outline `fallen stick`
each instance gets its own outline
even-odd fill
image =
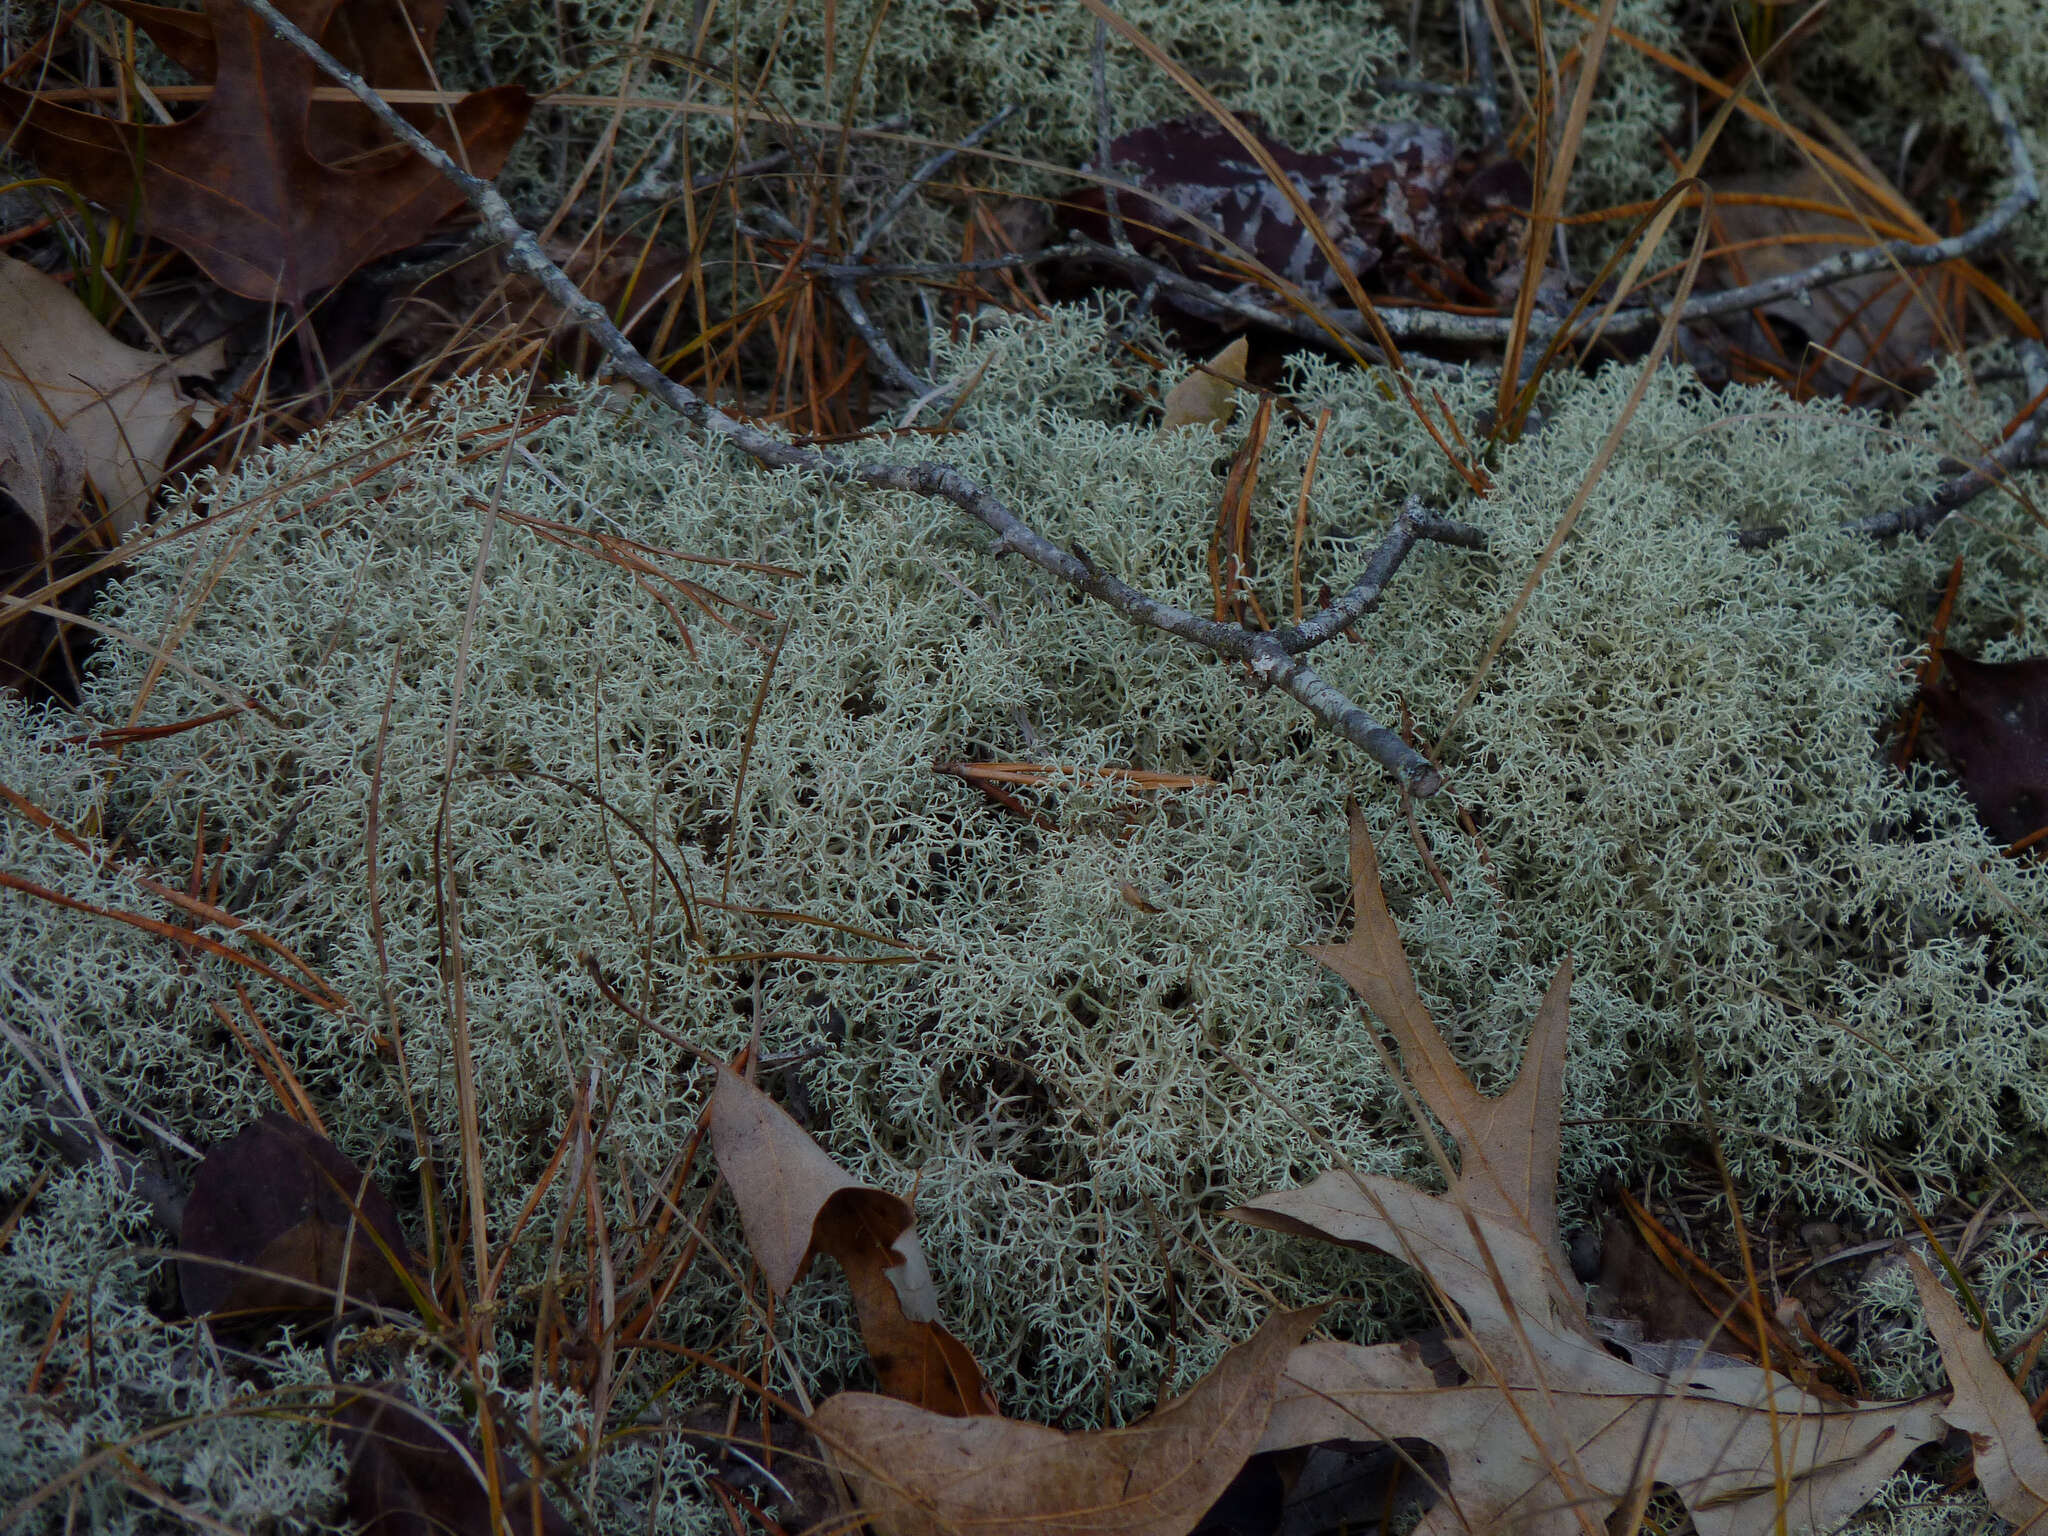
[[[369,109],[390,132],[456,186],[506,248],[505,265],[532,276],[556,304],[595,341],[623,374],[700,430],[722,439],[766,468],[800,470],[837,482],[942,499],[994,533],[989,555],[1016,554],[1136,623],[1190,642],[1245,665],[1260,684],[1281,689],[1327,727],[1366,752],[1418,796],[1432,796],[1442,788],[1442,777],[1424,756],[1331,684],[1275,634],[1211,620],[1145,593],[1102,569],[1080,548],[1061,548],[1020,518],[1002,499],[955,467],[941,462],[851,461],[817,449],[792,445],[729,415],[653,366],[615,325],[606,309],[583,293],[545,253],[492,183],[471,174],[395,111],[366,81],[343,65],[267,0],[242,0],[243,5]],[[1441,538],[1429,525],[1414,526],[1419,538]]]

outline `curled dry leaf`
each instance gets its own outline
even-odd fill
[[[198,111],[175,123],[143,126],[49,104],[16,86],[0,86],[0,126],[15,131],[15,148],[102,206],[123,209],[138,195],[146,229],[189,253],[222,288],[257,301],[296,303],[381,255],[413,245],[464,200],[426,161],[395,143],[358,104],[313,104],[317,66],[234,0],[206,0],[203,19],[166,7],[129,3],[123,12],[172,58],[195,74],[210,75],[215,89]],[[446,0],[281,0],[280,11],[380,87],[411,89],[435,85],[427,65]],[[523,128],[532,103],[524,88],[511,84],[473,93],[418,118],[417,126],[481,177],[494,177]]]
[[[778,1300],[802,1276],[815,1252],[824,1252],[839,1261],[852,1291],[863,1337],[882,1387],[889,1395],[945,1415],[993,1414],[995,1407],[972,1355],[938,1321],[936,1292],[906,1200],[859,1183],[838,1166],[775,1102],[728,1068],[720,1067],[710,1107],[710,1135],[720,1171],[734,1192],[747,1242]]]
[[[37,554],[47,554],[53,532],[69,522],[76,510],[84,483],[84,458],[75,441],[63,432],[34,398],[19,387],[0,378],[0,492],[24,514],[36,530]]]
[[[1186,426],[1206,424],[1219,433],[1230,424],[1237,387],[1244,382],[1248,356],[1248,341],[1240,336],[1211,359],[1205,369],[1193,369],[1171,389],[1164,402],[1164,414],[1158,430],[1162,435]]]
[[[410,1253],[395,1212],[382,1191],[324,1136],[274,1111],[212,1148],[198,1171],[182,1224],[181,1291],[188,1312],[227,1321],[281,1311],[333,1309],[345,1266],[348,1303],[397,1308],[409,1306],[412,1294],[401,1270]]]
[[[0,386],[23,412],[39,416],[74,445],[79,467],[107,505],[115,537],[124,536],[143,517],[175,443],[190,421],[209,422],[213,407],[187,397],[178,387],[178,377],[210,375],[225,366],[219,342],[176,359],[126,346],[107,333],[63,284],[18,260],[0,257]],[[40,530],[46,541],[54,536],[75,508],[76,489],[64,500],[60,481],[57,497],[45,500]],[[0,418],[0,458],[7,456],[6,425]],[[38,514],[9,484],[5,485],[32,517]]]
[[[1570,968],[1562,965],[1538,1011],[1523,1066],[1512,1088],[1496,1098],[1480,1094],[1449,1051],[1416,988],[1382,890],[1372,843],[1354,806],[1351,827],[1356,928],[1348,942],[1311,951],[1356,988],[1396,1040],[1409,1082],[1456,1143],[1457,1173],[1441,1197],[1392,1179],[1332,1170],[1304,1188],[1262,1196],[1231,1213],[1250,1223],[1399,1257],[1425,1274],[1456,1324],[1450,1346],[1465,1381],[1441,1387],[1413,1343],[1365,1347],[1325,1341],[1301,1347],[1290,1361],[1261,1451],[1339,1440],[1425,1439],[1445,1457],[1446,1483],[1420,1529],[1428,1536],[1511,1529],[1539,1536],[1602,1532],[1611,1513],[1633,1511],[1654,1483],[1669,1486],[1687,1505],[1700,1536],[1829,1531],[1862,1507],[1914,1448],[1941,1433],[1932,1405],[1825,1401],[1775,1372],[1749,1366],[1689,1367],[1663,1377],[1608,1352],[1586,1317],[1559,1242],[1555,1200]]]
[[[1989,1350],[1982,1334],[1968,1324],[1956,1302],[1918,1255],[1909,1252],[1905,1258],[1953,1388],[1952,1403],[1939,1410],[1942,1420],[1971,1436],[1976,1477],[1995,1513],[2021,1531],[2038,1531],[2048,1513],[2048,1453],[2029,1403]]]
[[[1041,1425],[996,1418],[946,1418],[888,1398],[850,1392],[831,1399],[813,1415],[813,1427],[834,1453],[859,1496],[866,1518],[880,1536],[1104,1536],[1183,1536],[1194,1528],[1260,1442],[1283,1368],[1322,1310],[1308,1309],[1273,1316],[1248,1342],[1234,1347],[1194,1389],[1131,1426],[1092,1433],[1066,1433]]]

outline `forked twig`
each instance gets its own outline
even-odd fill
[[[795,446],[727,414],[659,370],[621,333],[605,308],[585,295],[545,253],[492,183],[472,175],[388,105],[360,76],[349,70],[267,0],[241,0],[245,7],[355,97],[394,135],[457,187],[507,248],[506,264],[533,277],[555,303],[599,345],[623,374],[698,428],[723,440],[766,468],[801,470],[826,480],[930,497],[948,502],[995,534],[990,555],[1017,554],[1138,624],[1159,630],[1244,664],[1261,684],[1283,690],[1329,728],[1361,748],[1419,795],[1432,795],[1442,787],[1441,777],[1427,759],[1286,648],[1277,636],[1207,619],[1151,596],[1099,568],[1081,549],[1062,549],[1019,517],[1003,500],[953,465],[935,462],[849,461],[814,448]]]

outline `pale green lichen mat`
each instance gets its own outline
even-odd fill
[[[1500,1080],[1543,982],[1567,949],[1576,963],[1565,1184],[1583,1202],[1598,1175],[1692,1153],[1707,1111],[1748,1200],[1898,1216],[1863,1164],[1924,1199],[2034,1155],[2048,1121],[2048,876],[1992,846],[1953,787],[1891,769],[1879,738],[1908,697],[1925,606],[1958,549],[1971,572],[1952,642],[2014,655],[2043,649],[2040,529],[1991,497],[1933,538],[1886,549],[1832,530],[1932,485],[1937,457],[2018,404],[1953,377],[1896,430],[1761,391],[1712,396],[1667,371],[1443,754],[1453,796],[1413,807],[1449,895],[1422,864],[1400,798],[1380,772],[1233,669],[1117,620],[1026,567],[982,558],[983,535],[946,506],[763,473],[600,389],[523,401],[516,384],[454,388],[429,412],[363,414],[188,495],[210,525],[164,541],[107,595],[87,714],[117,727],[153,668],[144,726],[249,704],[229,719],[111,750],[77,746],[78,720],[0,710],[5,781],[58,817],[180,881],[200,826],[240,911],[320,968],[360,1023],[260,983],[251,995],[342,1146],[412,1205],[415,1150],[382,1033],[396,1020],[444,1170],[457,1142],[433,862],[450,703],[480,539],[492,528],[468,651],[444,839],[478,1076],[493,1242],[503,1239],[584,1085],[596,1082],[611,1231],[639,1222],[701,1107],[689,1053],[601,999],[579,956],[673,1036],[729,1054],[756,1028],[752,963],[706,958],[803,950],[761,963],[759,1035],[769,1058],[816,1050],[795,1068],[819,1140],[861,1178],[913,1195],[948,1318],[1017,1415],[1128,1416],[1194,1374],[1281,1299],[1359,1296],[1361,1265],[1216,1220],[1228,1204],[1332,1164],[1432,1176],[1358,1010],[1298,948],[1345,925],[1344,799],[1363,800],[1421,983],[1482,1083]],[[1326,670],[1362,704],[1434,741],[1628,391],[1629,369],[1548,386],[1542,431],[1500,453],[1489,500],[1466,500],[1430,439],[1372,377],[1309,364],[1289,388],[1333,412],[1309,509],[1304,585],[1343,587],[1409,492],[1489,531],[1489,554],[1425,545]],[[948,376],[980,376],[953,434],[852,449],[946,457],[982,476],[1044,530],[1155,593],[1203,610],[1222,441],[1200,430],[1158,438],[1132,400],[1157,382],[1079,308],[936,348]],[[92,1169],[59,1174],[0,1254],[10,1496],[111,1436],[231,1398],[188,1325],[154,1319],[140,1212]],[[223,968],[106,921],[6,892],[0,902],[8,1026],[92,1091],[203,1146],[272,1102],[207,1005],[230,994]],[[219,1518],[317,1515],[333,1472],[303,1424],[245,1417],[149,1443],[141,1464]],[[779,1316],[770,1384],[823,1391],[865,1378],[837,1275],[820,1272]],[[1208,774],[1221,788],[1137,794],[1080,773],[1037,796],[1041,827],[934,768],[964,758]],[[1268,445],[1256,514],[1255,589],[1269,612],[1288,611],[1288,537],[1310,430],[1284,417]],[[650,561],[775,616],[732,616],[753,645],[569,533],[551,540],[530,519],[798,574]],[[0,820],[3,867],[85,901],[161,916],[162,904],[11,814]],[[760,1366],[760,1324],[721,1263],[701,1256],[662,1333]],[[18,1401],[57,1295],[90,1295],[102,1354],[90,1378],[67,1333],[54,1365],[82,1406],[64,1419]],[[13,1051],[0,1068],[1,1175],[25,1184],[38,1078]],[[601,1462],[593,1509],[643,1522],[654,1451],[629,1441]],[[559,1209],[551,1196],[510,1261],[510,1290],[541,1279]],[[1338,1314],[1360,1332],[1404,1321],[1386,1288]],[[579,1403],[556,1394],[544,1415],[564,1452],[580,1443]],[[666,1529],[697,1520],[685,1467],[664,1488]],[[365,847],[376,777],[381,977]],[[1494,386],[1478,377],[1443,392],[1468,428]],[[508,1326],[498,1367],[518,1383],[531,1334]],[[1761,553],[1728,537],[1750,523],[1794,530]],[[720,1261],[745,1272],[735,1228],[711,1231]]]

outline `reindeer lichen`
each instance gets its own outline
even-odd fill
[[[1370,375],[1306,363],[1289,388],[1333,412],[1308,513],[1304,587],[1342,586],[1409,493],[1486,527],[1487,553],[1426,546],[1326,667],[1333,683],[1440,749],[1450,794],[1412,807],[1433,874],[1386,779],[1236,670],[1115,620],[1028,567],[984,559],[986,536],[944,505],[761,471],[600,390],[522,404],[515,386],[455,386],[425,412],[365,413],[187,492],[184,527],[111,590],[88,718],[158,725],[249,702],[230,719],[106,751],[59,744],[78,725],[8,715],[10,771],[60,813],[120,834],[126,857],[187,869],[197,827],[241,911],[316,965],[353,1009],[337,1014],[265,985],[258,1005],[343,1147],[409,1200],[417,1154],[383,1035],[401,1033],[422,1117],[442,1156],[456,1145],[456,1098],[437,886],[458,926],[494,1242],[503,1238],[587,1084],[606,1112],[600,1168],[612,1232],[626,1231],[695,1127],[692,1044],[731,1053],[757,1032],[821,1141],[861,1179],[914,1194],[947,1315],[1014,1412],[1127,1415],[1246,1333],[1268,1299],[1357,1293],[1358,1269],[1213,1220],[1228,1204],[1331,1163],[1426,1177],[1428,1165],[1356,1008],[1299,950],[1344,922],[1343,802],[1364,800],[1419,977],[1464,1057],[1497,1081],[1556,959],[1576,960],[1567,1194],[1582,1200],[1601,1171],[1672,1159],[1710,1108],[1735,1175],[1753,1196],[1870,1212],[1889,1200],[1844,1165],[1871,1159],[1926,1198],[2048,1130],[2048,877],[1999,855],[1952,786],[1889,768],[1879,737],[1909,695],[1918,635],[1903,619],[1956,553],[2012,561],[2020,516],[1993,509],[1892,549],[1835,531],[1938,477],[1933,431],[1881,435],[1852,411],[1662,376],[1467,711],[1454,708],[1623,402],[1629,370],[1546,384],[1541,430],[1497,454],[1489,497],[1473,501],[1415,418]],[[1159,595],[1205,609],[1220,443],[1202,431],[1159,436],[1130,401],[1150,379],[1086,308],[934,343],[943,372],[980,381],[942,451],[1055,537]],[[263,1091],[208,1024],[221,976],[144,937],[6,894],[5,967],[48,1001],[84,1081],[203,1142],[251,1112]],[[1311,432],[1283,414],[1269,439],[1254,520],[1253,585],[1268,613],[1288,613],[1293,504]],[[835,1280],[819,1275],[778,1316],[782,1353],[815,1386],[860,1379],[860,1345]],[[667,1338],[761,1355],[740,1291],[705,1261],[662,1317]],[[727,608],[731,629],[600,552],[592,533],[752,566],[648,561],[773,617]],[[963,759],[1047,764],[1034,821],[938,770]],[[8,864],[66,891],[110,878],[13,817]],[[1215,788],[1134,792],[1103,768],[1208,775]],[[1477,375],[1442,390],[1467,432],[1494,386]],[[509,1260],[508,1287],[541,1277],[549,1245],[528,1235]],[[1389,1279],[1349,1313],[1362,1332],[1403,1304]],[[1730,530],[1770,522],[1792,532],[1763,551],[1738,548]],[[367,896],[373,783],[382,953]],[[662,1032],[600,997],[583,956]],[[442,770],[459,657],[464,681],[451,774]],[[31,1082],[5,1079],[17,1139]],[[53,1024],[7,1007],[45,1051]],[[465,602],[487,538],[473,626]]]

